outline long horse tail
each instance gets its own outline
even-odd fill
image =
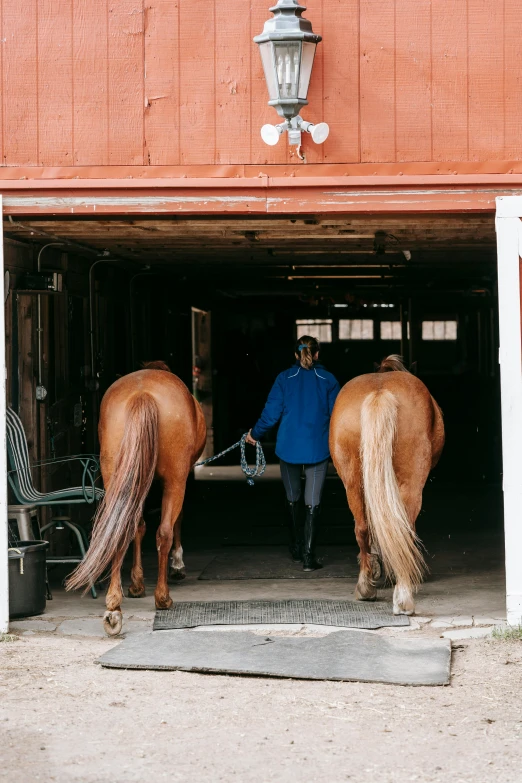
[[[396,582],[414,589],[422,580],[427,567],[419,547],[419,540],[411,523],[400,493],[393,465],[393,455],[397,432],[398,408],[399,404],[396,396],[390,391],[385,389],[370,393],[363,402],[361,412],[361,432],[360,453],[361,457],[365,514],[372,541],[379,547],[385,572],[388,578],[395,578]]]
[[[115,461],[114,470],[104,497],[98,508],[95,518],[90,546],[84,559],[67,580],[66,589],[71,590],[83,587],[87,590],[108,567],[115,556],[121,553],[122,557],[135,537],[142,515],[144,503],[154,477],[158,454],[158,407],[151,394],[143,393],[133,398],[127,408],[127,415],[123,437]]]

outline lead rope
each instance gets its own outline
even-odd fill
[[[254,486],[254,477],[258,477],[262,476],[266,468],[266,461],[260,441],[256,441],[256,464],[255,468],[249,468],[246,458],[246,451],[245,447],[247,434],[244,434],[239,441],[217,455],[210,457],[205,460],[194,465],[194,467],[200,467],[220,458],[239,446],[241,455],[240,460],[240,465],[242,470],[246,477],[249,486]]]

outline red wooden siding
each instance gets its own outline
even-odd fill
[[[105,166],[109,163],[108,140],[109,125],[108,102],[108,10],[106,0],[74,0],[73,23],[73,145],[74,165],[93,165],[100,160]],[[94,28],[99,32],[96,36],[91,35]]]
[[[277,122],[277,114],[269,108],[259,56],[252,39],[269,15],[267,0],[115,0],[3,0],[0,4],[1,130],[2,164],[9,166],[255,164],[298,162],[284,137],[274,149],[264,145],[258,134],[263,122]],[[330,123],[331,136],[321,148],[305,138],[304,149],[308,163],[387,163],[443,161],[508,161],[522,158],[522,56],[520,0],[309,0],[307,15],[324,38],[318,50],[305,118]]]
[[[436,107],[436,111],[432,111],[432,144],[433,160],[443,161],[448,159],[448,151],[452,150],[452,158],[455,162],[468,160],[468,83],[467,22],[466,3],[461,0],[432,0],[431,45],[432,104]]]
[[[2,74],[2,152],[4,164],[38,166],[38,90],[37,35],[38,22],[37,11],[37,0],[27,0],[22,15],[19,0],[3,0],[0,8],[2,13],[0,39]]]

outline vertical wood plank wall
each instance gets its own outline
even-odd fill
[[[284,142],[270,149],[260,140],[259,129],[264,122],[277,122],[277,114],[269,108],[259,56],[252,39],[269,15],[267,0],[93,0],[4,0],[0,3],[1,133],[1,162],[2,166],[251,164],[294,162],[293,153]],[[329,122],[332,135],[322,147],[306,143],[307,162],[322,163],[513,160],[522,158],[522,53],[519,0],[308,0],[307,16],[324,39],[319,46],[309,94],[310,104],[302,113],[308,120]]]
[[[31,460],[37,460],[39,455],[36,438],[37,428],[37,416],[35,395],[36,361],[36,344],[35,317],[36,297],[25,294],[17,294],[15,290],[23,274],[33,269],[35,260],[32,247],[7,239],[4,242],[4,265],[10,272],[10,292],[5,304],[6,359],[7,379],[7,404],[14,407],[19,413],[27,432],[33,434],[28,443]],[[18,389],[18,394],[13,399],[13,388]],[[13,385],[13,374],[16,374],[16,384]]]

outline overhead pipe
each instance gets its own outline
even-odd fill
[[[38,235],[53,240],[39,250],[37,265],[38,271],[40,273],[40,260],[42,252],[46,247],[53,246],[64,246],[83,254],[87,253],[91,254],[100,255],[99,249],[93,248],[87,245],[66,239],[36,227],[32,226],[28,226],[18,221],[13,220],[12,216],[8,215],[8,221],[13,227],[20,228],[32,235]],[[93,263],[89,270],[89,302],[90,324],[90,343],[91,373],[94,380],[94,337],[92,283],[92,269],[99,263],[108,261],[108,258],[102,258]],[[41,321],[41,301],[39,294],[37,307],[38,311],[38,362],[39,366],[38,375],[38,388],[42,388],[42,373],[41,368],[42,362],[41,339],[42,332]],[[115,260],[122,261],[127,259],[121,259],[111,254]],[[46,395],[46,390],[42,398],[43,400]],[[109,251],[104,251],[107,255]]]

